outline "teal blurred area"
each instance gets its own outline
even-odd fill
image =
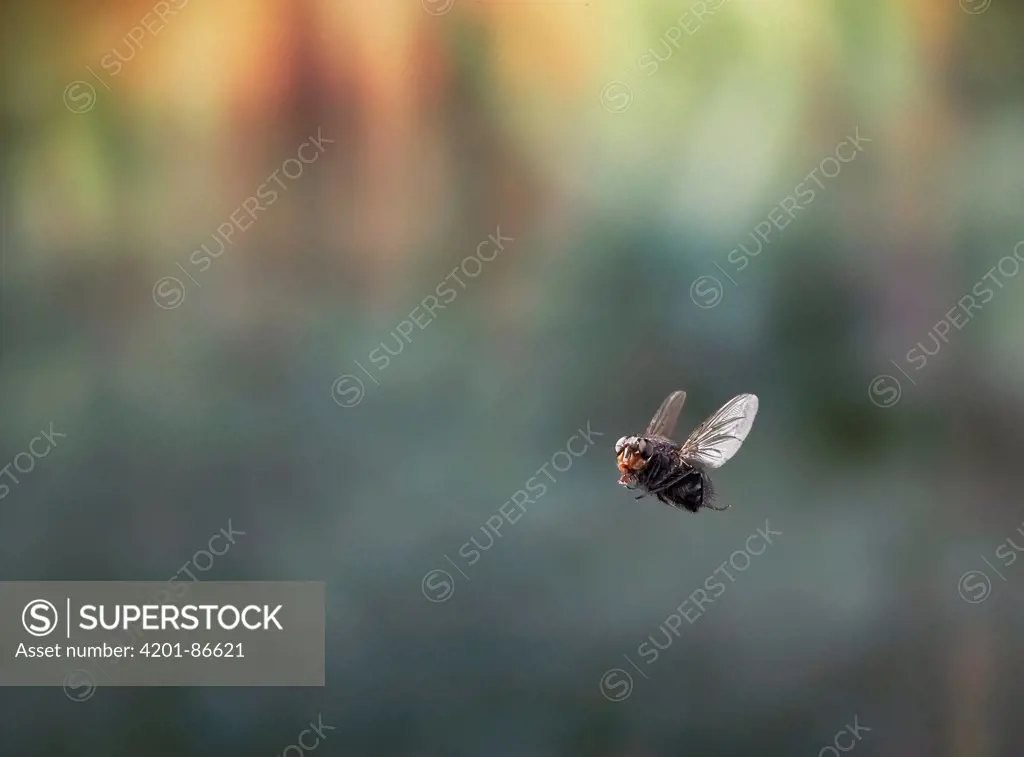
[[[588,0],[181,0],[80,3],[39,0],[0,10],[3,262],[0,457],[0,577],[4,580],[168,580],[229,523],[246,534],[200,580],[326,580],[328,685],[322,689],[95,689],[5,689],[0,731],[3,754],[281,755],[318,714],[333,727],[316,749],[326,754],[478,757],[832,754],[837,733],[860,723],[852,749],[875,755],[1011,756],[1024,737],[1016,706],[1024,692],[1013,671],[1021,653],[1024,476],[1016,461],[1024,415],[1024,52],[1024,10],[1002,0]],[[686,389],[681,435],[740,391],[760,396],[760,415],[740,455],[714,476],[726,513],[676,511],[617,487],[613,446],[618,436],[641,433],[665,394]],[[33,438],[51,428],[63,434],[46,456],[25,455]],[[759,529],[780,532],[756,554]]]

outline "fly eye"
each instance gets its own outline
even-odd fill
[[[641,457],[646,458],[648,450],[648,445],[646,440],[640,440],[638,444],[638,451]]]

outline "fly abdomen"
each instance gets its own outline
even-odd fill
[[[687,466],[688,470],[671,486],[659,494],[661,498],[671,504],[695,513],[704,506],[709,506],[713,498],[713,493],[709,476],[701,469]]]

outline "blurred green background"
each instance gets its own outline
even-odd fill
[[[3,262],[0,463],[7,465],[49,424],[66,436],[0,499],[0,578],[168,580],[228,522],[245,533],[201,580],[326,580],[328,684],[324,689],[4,689],[0,726],[2,754],[279,755],[318,714],[336,729],[314,750],[325,755],[657,757],[684,754],[831,755],[837,732],[861,724],[853,749],[866,755],[1019,755],[1024,576],[1015,562],[1022,517],[1021,422],[1024,415],[1024,245],[1024,100],[1023,9],[1003,0],[682,0],[245,0],[79,3],[36,0],[0,10]],[[666,393],[687,389],[681,434],[739,391],[759,394],[761,413],[740,455],[714,477],[727,513],[675,511],[616,486],[614,439],[641,432]],[[781,534],[693,621],[667,620],[767,523]],[[587,424],[602,435],[511,522],[507,502]],[[471,260],[497,230],[510,240],[493,260]],[[208,255],[220,227],[233,235],[217,258]],[[815,198],[786,216],[800,186]]]

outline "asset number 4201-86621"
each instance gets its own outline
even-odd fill
[[[243,658],[244,656],[241,643],[208,643],[202,644],[197,642],[184,646],[180,643],[156,642],[147,642],[142,645],[139,653],[144,656],[159,658],[182,658],[186,656],[194,658]]]

